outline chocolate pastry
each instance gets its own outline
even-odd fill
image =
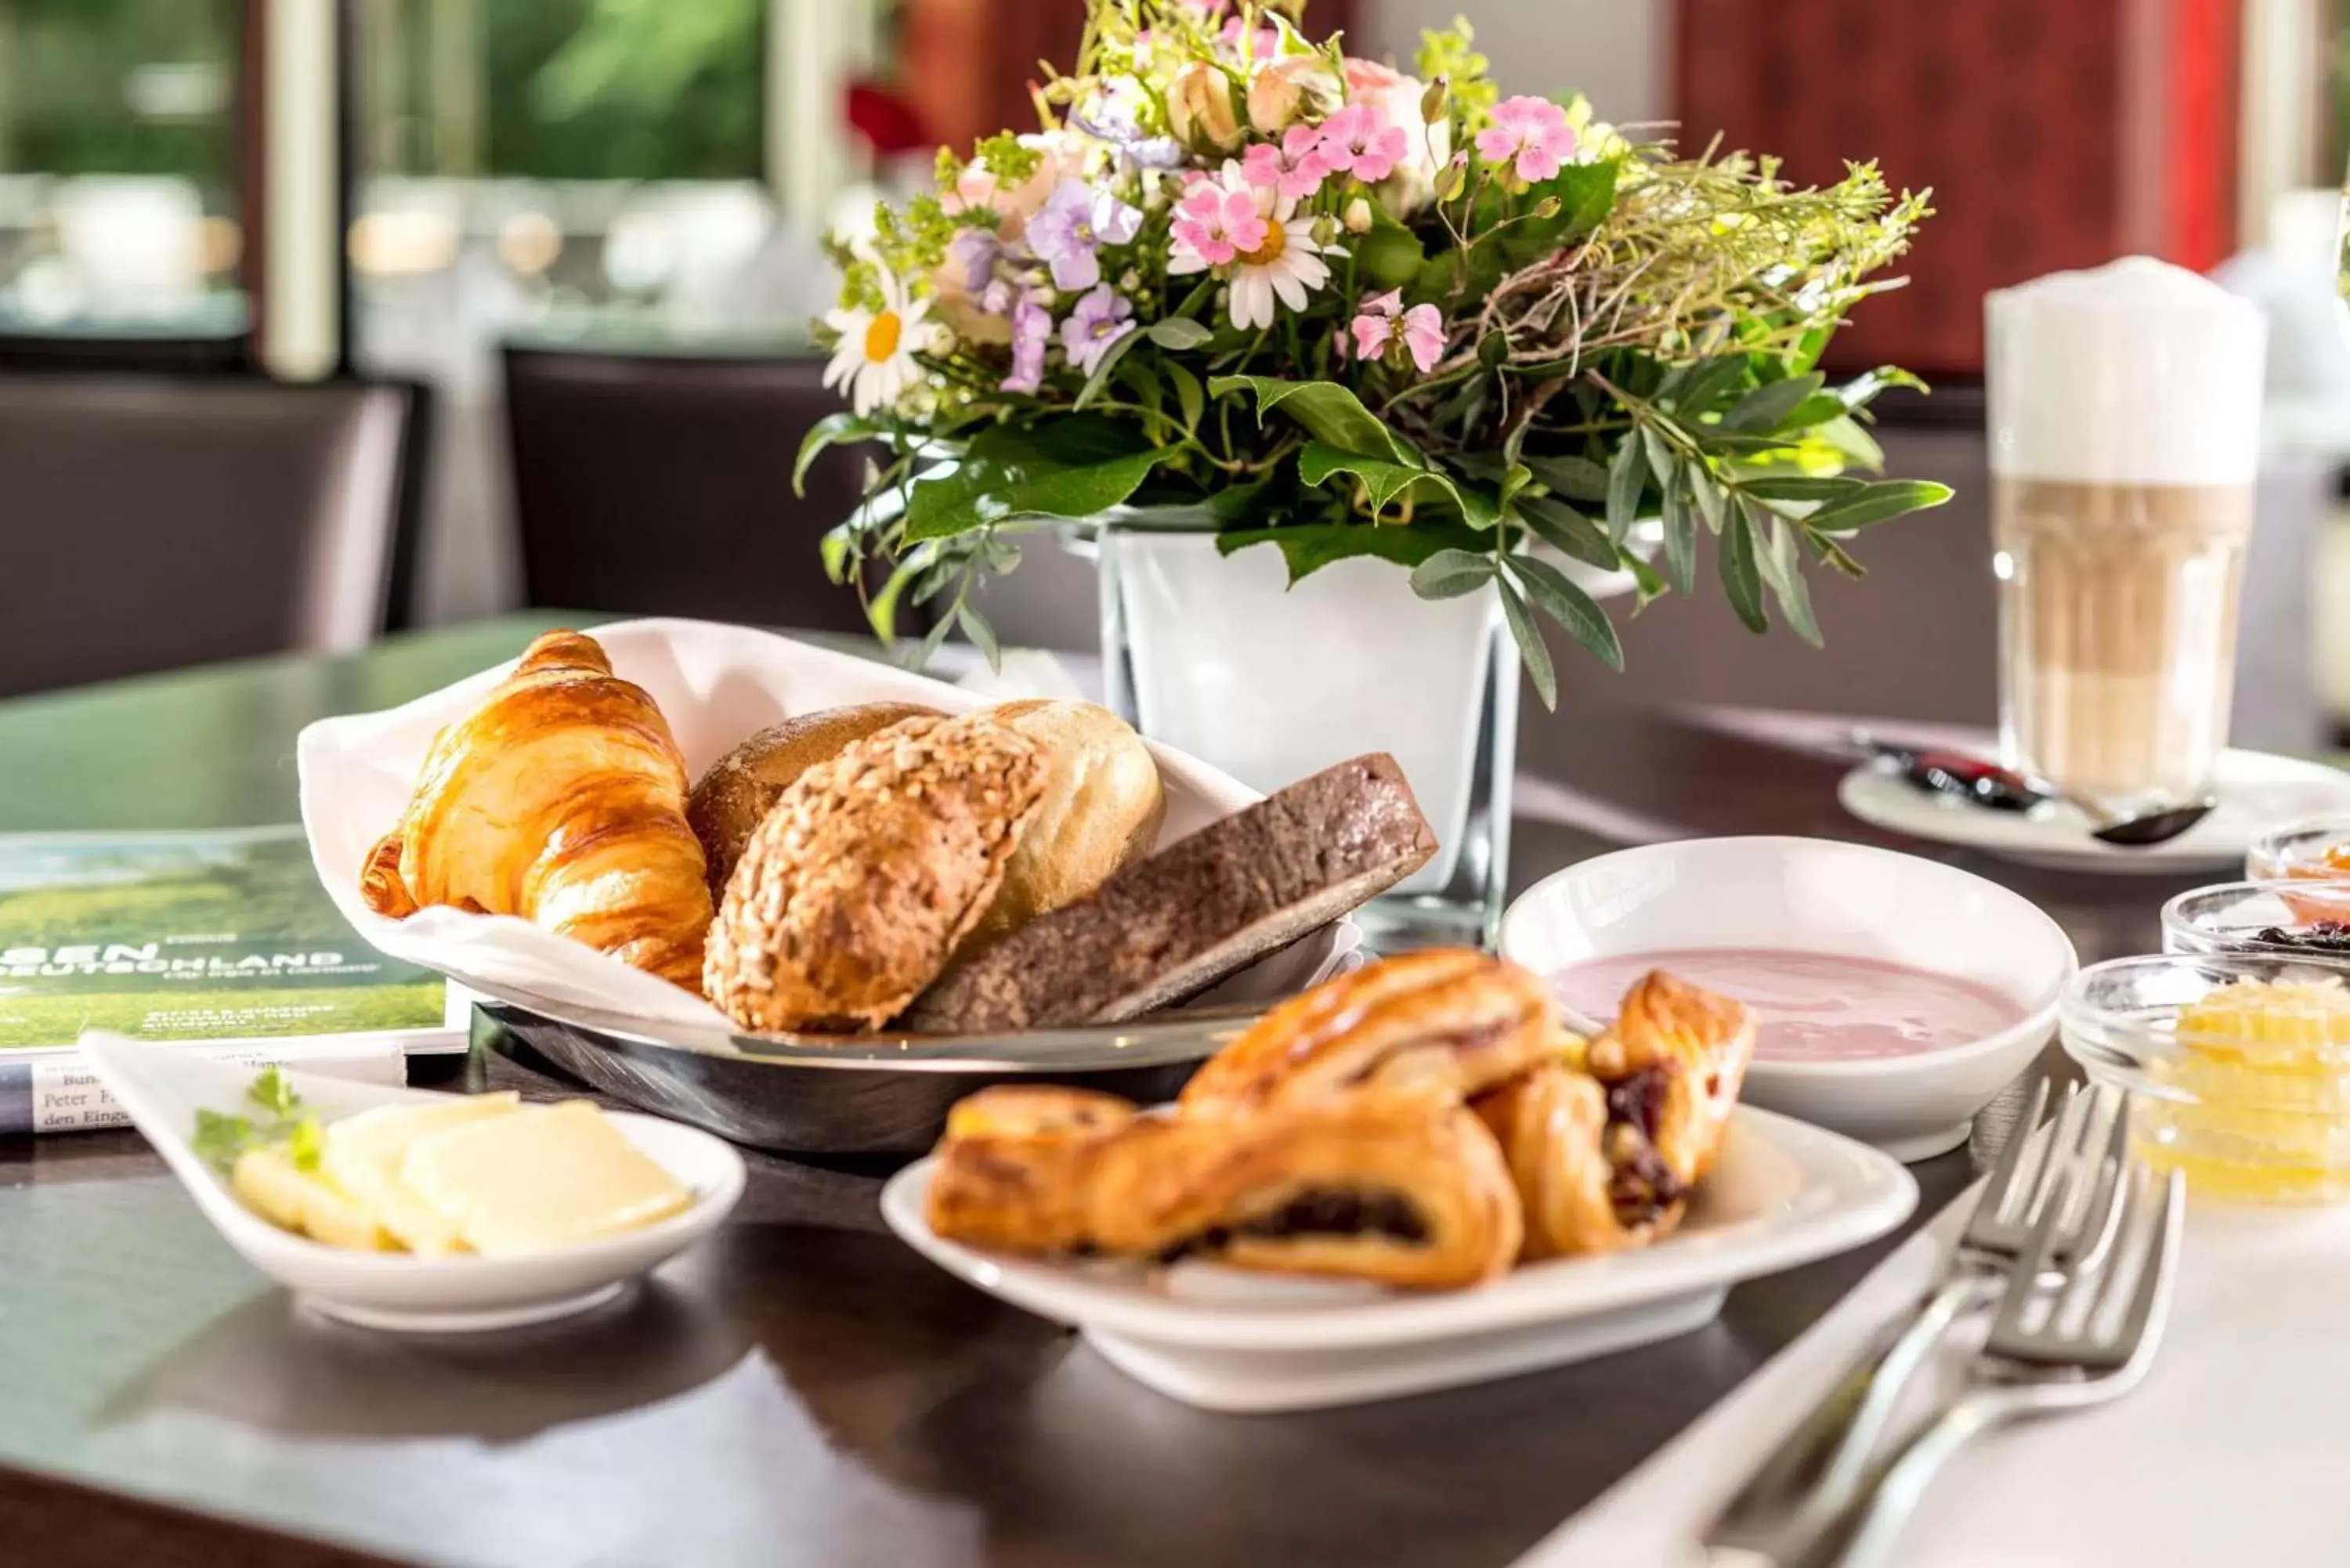
[[[1286,1106],[1247,1117],[1124,1115],[1097,1096],[1055,1104],[1035,1090],[986,1090],[964,1103],[940,1146],[928,1199],[930,1225],[948,1240],[1022,1251],[1103,1254],[1167,1262],[1192,1256],[1246,1270],[1346,1277],[1410,1288],[1442,1289],[1472,1285],[1504,1272],[1520,1249],[1521,1220],[1509,1170],[1486,1127],[1451,1096],[1425,1089],[1383,1087]]]
[[[1505,1153],[1525,1212],[1524,1260],[1602,1252],[1647,1244],[1671,1233],[1684,1216],[1689,1191],[1711,1168],[1753,1044],[1753,1021],[1743,1005],[1654,971],[1627,992],[1616,1025],[1593,1042],[1561,1035],[1555,1056],[1472,1102]]]
[[[1391,959],[1332,981],[1276,1007],[1201,1067],[1181,1095],[1185,1113],[1232,1113],[1325,1097],[1364,1085],[1425,1085],[1469,1096],[1520,1075],[1551,1050],[1557,1009],[1549,987],[1521,966],[1472,950],[1439,949]]]

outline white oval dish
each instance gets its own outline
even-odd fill
[[[1976,1041],[1912,1055],[1823,1063],[1752,1063],[1743,1098],[1860,1138],[1904,1160],[1923,1159],[1964,1141],[1975,1113],[2027,1066],[2052,1037],[2064,984],[2078,966],[2070,940],[2052,919],[2017,893],[1956,867],[1877,847],[1822,839],[1759,836],[1684,840],[1637,846],[1573,865],[1530,888],[1505,912],[1499,939],[1503,954],[1544,975],[1591,958],[1705,948],[1759,948],[1865,957],[1898,962],[1987,984],[2024,1008],[2022,1022]]]
[[[1898,1226],[1917,1202],[1915,1180],[1887,1156],[1827,1131],[1742,1105],[1734,1113],[1721,1160],[1695,1194],[1689,1218],[1676,1235],[1645,1250],[1528,1264],[1482,1288],[1442,1293],[1404,1293],[1366,1284],[1254,1274],[1192,1262],[1171,1267],[1025,1258],[979,1251],[937,1237],[923,1218],[933,1158],[901,1170],[884,1189],[881,1211],[893,1231],[933,1262],[982,1290],[1043,1317],[1076,1326],[1105,1358],[1152,1389],[1203,1408],[1246,1413],[1324,1407],[1467,1385],[1599,1355],[1694,1330],[1713,1318],[1730,1284],[1856,1247]]]
[[[2106,845],[2090,836],[2088,821],[2073,807],[2058,805],[2028,815],[1991,809],[1920,789],[1874,763],[1849,771],[1839,783],[1838,800],[1852,815],[1871,826],[1928,840],[1970,848],[2026,865],[2058,870],[2181,876],[2241,865],[2255,836],[2283,818],[2350,810],[2350,774],[2324,763],[2232,748],[2220,754],[2213,784],[2219,805],[2193,829],[2166,843],[2135,848]]]
[[[744,1190],[745,1168],[739,1154],[723,1141],[693,1128],[640,1115],[607,1112],[623,1136],[695,1194],[691,1208],[657,1225],[596,1241],[525,1256],[427,1258],[331,1248],[282,1230],[247,1209],[190,1143],[198,1109],[236,1114],[256,1070],[94,1031],[84,1034],[79,1046],[91,1069],[184,1185],[204,1215],[245,1260],[320,1313],[363,1326],[416,1334],[473,1332],[536,1323],[590,1310],[615,1299],[637,1278],[716,1229]],[[443,1096],[287,1069],[285,1078],[308,1106],[328,1122],[389,1103],[432,1103]]]

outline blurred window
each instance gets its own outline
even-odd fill
[[[0,332],[88,332],[109,335],[238,336],[247,315],[237,272],[242,242],[237,76],[244,7],[239,0],[0,0]]]

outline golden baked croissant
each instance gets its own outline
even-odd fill
[[[1180,1099],[1186,1112],[1234,1112],[1326,1096],[1362,1085],[1429,1085],[1468,1096],[1518,1075],[1545,1054],[1556,1025],[1556,1003],[1547,985],[1521,966],[1472,950],[1437,948],[1390,959],[1326,982],[1274,1008],[1206,1063],[1188,1084]]]
[[[436,736],[401,823],[374,846],[362,876],[362,893],[371,909],[396,919],[432,904],[521,917],[691,990],[698,987],[712,903],[703,878],[703,852],[686,819],[687,776],[682,757],[656,703],[641,688],[617,677],[593,638],[556,630],[536,639],[515,670],[469,715]]]
[[[1506,1158],[1524,1210],[1524,1259],[1604,1252],[1659,1241],[1679,1226],[1691,1189],[1713,1166],[1754,1039],[1753,1019],[1744,1005],[1654,971],[1626,993],[1616,1025],[1592,1042],[1561,1035],[1555,1056],[1472,1101]]]
[[[940,1147],[927,1198],[929,1224],[941,1236],[975,1245],[1033,1252],[1098,1253],[1165,1262],[1190,1256],[1254,1271],[1336,1276],[1420,1289],[1461,1288],[1497,1276],[1516,1258],[1522,1236],[1518,1202],[1506,1165],[1487,1129],[1452,1096],[1432,1089],[1380,1087],[1241,1117],[1137,1115],[1118,1101],[1082,1091],[987,1089],[959,1108]]]

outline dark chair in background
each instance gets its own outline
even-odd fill
[[[0,696],[209,661],[286,651],[333,651],[358,648],[408,621],[421,481],[426,390],[409,384],[352,381],[296,386],[241,376],[0,371]]]
[[[223,374],[254,370],[250,336],[241,333],[177,335],[102,336],[68,333],[41,334],[0,332],[0,371],[19,369]]]
[[[803,499],[794,496],[791,474],[804,434],[843,404],[819,383],[824,361],[807,356],[699,358],[678,352],[636,353],[507,345],[504,351],[505,399],[525,601],[535,607],[704,618],[761,625],[857,631],[866,625],[854,591],[827,581],[818,554],[821,536],[860,502],[864,452],[836,447],[814,463]]]

